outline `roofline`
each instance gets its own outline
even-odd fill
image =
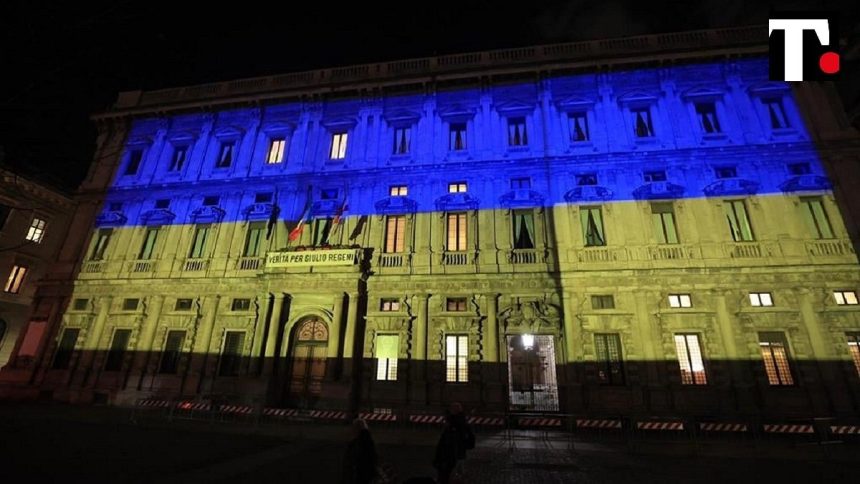
[[[339,90],[423,83],[474,77],[477,72],[482,75],[619,65],[671,59],[683,60],[738,55],[753,55],[767,52],[768,41],[767,30],[764,25],[679,32],[495,50],[330,68],[148,91],[121,91],[112,109],[90,116],[95,121],[135,115],[307,95],[331,93]]]

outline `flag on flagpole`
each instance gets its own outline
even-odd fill
[[[303,230],[304,224],[309,221],[312,205],[312,190],[309,185],[305,207],[302,215],[298,223],[289,234],[288,239],[290,241],[294,241],[299,238]]]
[[[345,194],[344,198],[340,206],[336,212],[334,217],[333,224],[339,224],[345,211],[348,210],[348,194]]]
[[[271,213],[268,222],[267,226],[266,239],[269,240],[271,236],[279,214],[278,197],[277,188],[273,197],[273,201]]]

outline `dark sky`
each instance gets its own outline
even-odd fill
[[[782,9],[822,8],[843,14],[843,30],[857,22],[860,11],[856,0],[775,2],[657,0],[653,1],[593,0],[554,1],[510,0],[443,2],[400,1],[391,5],[370,0],[352,2],[332,1],[237,2],[125,1],[42,2],[31,0],[23,2],[4,2],[0,8],[0,145],[5,150],[3,163],[19,170],[36,171],[72,188],[81,180],[91,159],[96,134],[87,116],[110,105],[121,90],[151,89],[368,62],[534,44],[750,24],[765,24],[770,6]]]

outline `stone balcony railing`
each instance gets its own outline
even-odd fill
[[[237,270],[244,271],[255,271],[260,270],[263,264],[263,258],[254,256],[252,257],[242,257],[238,259],[236,266]]]

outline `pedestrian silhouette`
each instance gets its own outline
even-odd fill
[[[436,448],[433,464],[437,471],[439,484],[448,484],[462,478],[461,473],[458,468],[458,464],[465,459],[467,450],[474,448],[475,444],[475,436],[464,415],[462,405],[456,402],[451,404],[446,414],[446,422]]]
[[[349,443],[344,456],[342,484],[370,484],[377,475],[377,455],[375,445],[365,420],[361,419],[355,419],[351,426],[352,439]]]

